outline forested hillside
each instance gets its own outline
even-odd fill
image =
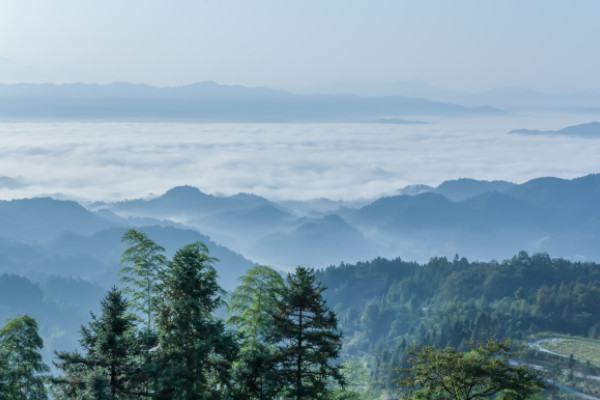
[[[81,333],[83,355],[61,351],[57,365],[62,372],[56,384],[64,390],[80,390],[74,386],[88,357],[97,357],[95,340],[102,340],[114,306],[127,327],[121,332],[126,359],[142,368],[136,379],[154,379],[150,368],[174,362],[172,358],[183,357],[187,344],[178,342],[177,335],[196,335],[196,329],[208,329],[205,334],[215,335],[210,345],[214,354],[208,353],[207,380],[220,381],[228,395],[244,389],[243,380],[255,390],[268,390],[271,396],[283,390],[294,390],[293,371],[280,374],[293,359],[295,350],[280,345],[290,340],[294,328],[286,325],[292,321],[301,322],[305,305],[298,305],[314,295],[321,299],[309,307],[321,307],[324,311],[318,318],[325,330],[306,337],[313,341],[324,334],[321,352],[326,351],[332,367],[344,362],[342,370],[332,369],[318,391],[348,378],[347,394],[353,398],[386,398],[397,391],[398,368],[409,368],[408,359],[414,346],[452,347],[459,351],[468,351],[473,345],[495,339],[530,346],[520,357],[521,363],[538,365],[556,381],[592,394],[600,393],[595,377],[600,372],[600,361],[580,352],[595,353],[600,335],[600,264],[554,259],[544,253],[530,255],[523,251],[504,261],[472,262],[458,256],[451,260],[443,257],[433,258],[426,264],[379,258],[369,262],[333,266],[315,271],[300,267],[286,279],[269,267],[255,267],[239,280],[240,284],[224,303],[219,298],[224,294],[216,283],[216,271],[205,247],[200,244],[185,246],[169,261],[161,255],[164,249],[156,245],[144,234],[140,236],[124,237],[131,246],[123,255],[121,287],[131,300],[127,306],[121,292],[114,287],[101,304],[87,303],[87,307],[101,311]],[[45,355],[55,346],[68,347],[69,343],[59,341],[64,335],[47,328],[54,326],[76,331],[76,327],[60,316],[67,310],[82,310],[74,301],[82,292],[94,292],[97,297],[103,289],[82,281],[60,278],[48,279],[36,285],[21,277],[5,275],[0,278],[3,304],[15,299],[19,305],[10,311],[23,314],[35,309],[46,333],[54,334],[46,343]],[[574,336],[590,340],[565,342],[562,361],[547,351],[539,352],[541,339]],[[145,353],[157,346],[173,346],[180,355],[161,353],[164,360]],[[198,298],[197,311],[186,310],[186,299]],[[145,383],[130,381],[130,389],[143,393]],[[214,316],[219,306],[228,310],[228,320]],[[293,287],[304,281],[310,291],[304,294]],[[172,390],[167,382],[157,382],[156,390]],[[194,314],[199,318],[197,328],[186,325]],[[307,315],[309,325],[318,320],[314,310]],[[101,371],[91,368],[89,378]],[[280,313],[293,313],[280,321]],[[547,339],[548,345],[564,339]],[[232,375],[223,371],[233,365]],[[138,242],[156,247],[144,248]],[[139,316],[132,320],[132,310]]]
[[[458,256],[451,260],[444,258],[433,258],[426,264],[378,258],[370,262],[333,266],[320,271],[318,276],[326,287],[325,298],[338,315],[344,331],[344,345],[343,356],[347,359],[362,359],[369,368],[371,388],[375,389],[393,389],[394,369],[407,366],[407,351],[411,344],[431,345],[437,348],[453,347],[467,351],[469,343],[493,338],[513,340],[526,343],[544,332],[549,332],[595,338],[600,338],[600,264],[552,258],[544,253],[529,255],[523,251],[510,259],[500,262],[471,262]]]

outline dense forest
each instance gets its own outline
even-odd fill
[[[55,352],[54,365],[59,373],[53,376],[42,376],[50,370],[43,362],[39,351],[43,346],[35,320],[27,315],[18,316],[8,321],[0,332],[0,394],[7,399],[47,399],[47,386],[55,399],[263,399],[286,398],[302,399],[325,398],[333,393],[331,384],[344,385],[341,366],[333,361],[338,358],[342,336],[335,314],[329,310],[322,296],[324,289],[317,280],[314,270],[300,267],[283,279],[279,273],[268,267],[256,266],[247,273],[229,299],[228,321],[215,316],[216,309],[226,305],[222,298],[225,293],[216,280],[215,259],[209,256],[207,247],[199,242],[183,246],[169,261],[163,254],[165,250],[140,231],[130,230],[122,238],[129,246],[122,256],[121,289],[113,287],[102,300],[100,315],[91,314],[91,321],[80,329],[80,350]]]
[[[12,344],[15,337],[28,337],[26,362],[32,385],[24,388],[11,385],[10,373],[1,374],[0,385],[16,393],[45,392],[47,386],[54,397],[67,399],[192,398],[272,399],[279,398],[301,399],[324,398],[347,399],[396,398],[399,388],[401,371],[408,371],[415,356],[450,357],[452,364],[463,359],[460,354],[484,352],[491,346],[511,354],[522,365],[537,365],[553,379],[593,394],[599,389],[584,378],[598,374],[596,365],[571,357],[561,361],[524,346],[518,354],[512,351],[545,335],[568,335],[596,339],[600,337],[600,264],[554,259],[544,253],[530,255],[524,252],[504,261],[470,262],[464,258],[434,258],[425,264],[379,258],[369,262],[332,266],[319,270],[300,267],[285,277],[270,267],[256,266],[239,279],[239,286],[229,294],[217,285],[215,261],[201,242],[182,247],[169,261],[163,254],[165,250],[143,233],[131,229],[122,237],[129,247],[123,254],[118,284],[103,297],[99,313],[92,314],[90,323],[80,329],[80,349],[56,352],[51,379],[38,351],[43,347],[35,321],[25,314],[9,320],[0,334],[0,348],[4,362],[20,351]],[[38,293],[25,277],[3,276],[2,284]],[[0,366],[6,372],[18,364],[14,361]],[[32,378],[46,375],[46,386]]]
[[[596,339],[600,337],[600,265],[590,262],[575,262],[563,259],[553,259],[545,253],[529,255],[523,251],[510,259],[499,262],[471,262],[458,256],[451,260],[435,257],[425,264],[378,258],[372,261],[353,265],[344,264],[319,271],[318,277],[328,289],[325,293],[325,298],[338,315],[345,334],[343,356],[346,360],[361,359],[368,368],[369,379],[365,381],[371,392],[394,391],[395,368],[407,367],[408,353],[412,344],[439,348],[452,347],[462,351],[467,350],[470,343],[494,339],[510,339],[525,344],[544,333],[565,334]],[[541,355],[526,351],[524,355],[539,364]],[[594,365],[580,366],[590,373],[596,373]]]

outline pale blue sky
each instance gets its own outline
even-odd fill
[[[374,83],[419,79],[443,88],[475,91],[506,86],[522,86],[547,91],[586,90],[600,91],[600,0],[518,0],[436,0],[421,1],[385,0],[44,0],[2,1],[0,5],[0,56],[11,61],[0,62],[0,81],[9,82],[20,70],[32,80],[104,82],[125,81],[162,85],[179,85],[206,80],[255,86],[299,87],[330,83]]]

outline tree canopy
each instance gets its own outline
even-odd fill
[[[161,267],[166,264],[166,257],[162,254],[165,250],[164,247],[158,245],[145,234],[132,228],[123,234],[122,241],[130,245],[122,254],[121,263],[122,267],[118,274],[122,275],[121,282],[132,285],[133,288],[126,286],[126,292],[131,295],[134,307],[146,317],[146,328],[149,332],[152,327],[153,314],[155,313],[157,304],[157,295],[158,273]]]
[[[49,371],[48,367],[43,363],[39,351],[43,346],[43,342],[38,333],[38,327],[36,321],[28,315],[22,315],[7,321],[0,331],[0,389],[3,399],[12,400],[28,399],[35,400],[47,400],[47,393],[44,383],[43,375]]]
[[[157,324],[159,339],[156,360],[160,373],[156,388],[156,399],[220,399],[227,388],[232,363],[237,351],[233,335],[226,331],[224,323],[213,315],[216,308],[222,304],[221,295],[223,291],[216,281],[216,272],[212,265],[215,259],[208,256],[208,250],[203,243],[194,243],[181,248],[161,273],[161,283],[159,287],[161,300],[158,310],[158,319]]]
[[[400,388],[400,397],[404,399],[421,400],[445,399],[454,400],[468,400],[492,398],[515,400],[523,400],[540,393],[545,386],[541,378],[524,366],[511,364],[511,359],[517,354],[510,342],[490,340],[485,343],[472,344],[470,352],[458,352],[451,348],[439,350],[431,346],[426,346],[422,348],[414,348],[411,352],[414,358],[408,359],[412,367],[399,370],[402,377],[396,381]]]
[[[137,385],[135,360],[134,355],[136,347],[133,315],[127,313],[127,301],[118,289],[113,288],[102,301],[102,311],[99,318],[92,314],[92,319],[88,327],[82,327],[80,343],[85,353],[73,352],[57,352],[55,366],[64,373],[53,380],[59,396],[69,399],[90,398],[97,400],[128,399],[141,390]]]
[[[277,368],[277,349],[275,344],[270,340],[278,307],[285,294],[286,287],[283,279],[278,272],[268,266],[256,266],[249,271],[240,279],[241,283],[234,291],[229,302],[228,315],[228,323],[236,328],[238,334],[240,349],[237,359],[234,364],[234,379],[239,390],[246,398],[263,400],[275,398],[281,389],[281,385]]]
[[[340,384],[344,382],[339,366],[330,362],[338,357],[342,345],[341,336],[336,316],[327,306],[322,294],[325,289],[317,279],[314,270],[302,267],[297,267],[294,274],[287,275],[285,295],[279,305],[275,320],[273,332],[273,341],[278,344],[279,371],[285,390],[285,397],[298,400],[320,398],[328,392],[327,386],[332,380]]]

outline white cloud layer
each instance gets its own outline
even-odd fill
[[[81,200],[113,200],[159,194],[176,185],[193,185],[208,193],[227,194],[250,192],[276,200],[291,199],[303,200],[322,197],[346,200],[367,199],[394,192],[405,185],[422,183],[435,186],[445,180],[466,177],[489,180],[500,179],[521,182],[541,176],[574,177],[600,172],[600,139],[513,135],[506,132],[517,128],[556,129],[593,120],[585,116],[541,116],[443,120],[424,125],[325,124],[154,124],[130,123],[0,123],[0,176],[17,178],[21,186],[0,186],[0,198],[5,199],[58,194]]]

